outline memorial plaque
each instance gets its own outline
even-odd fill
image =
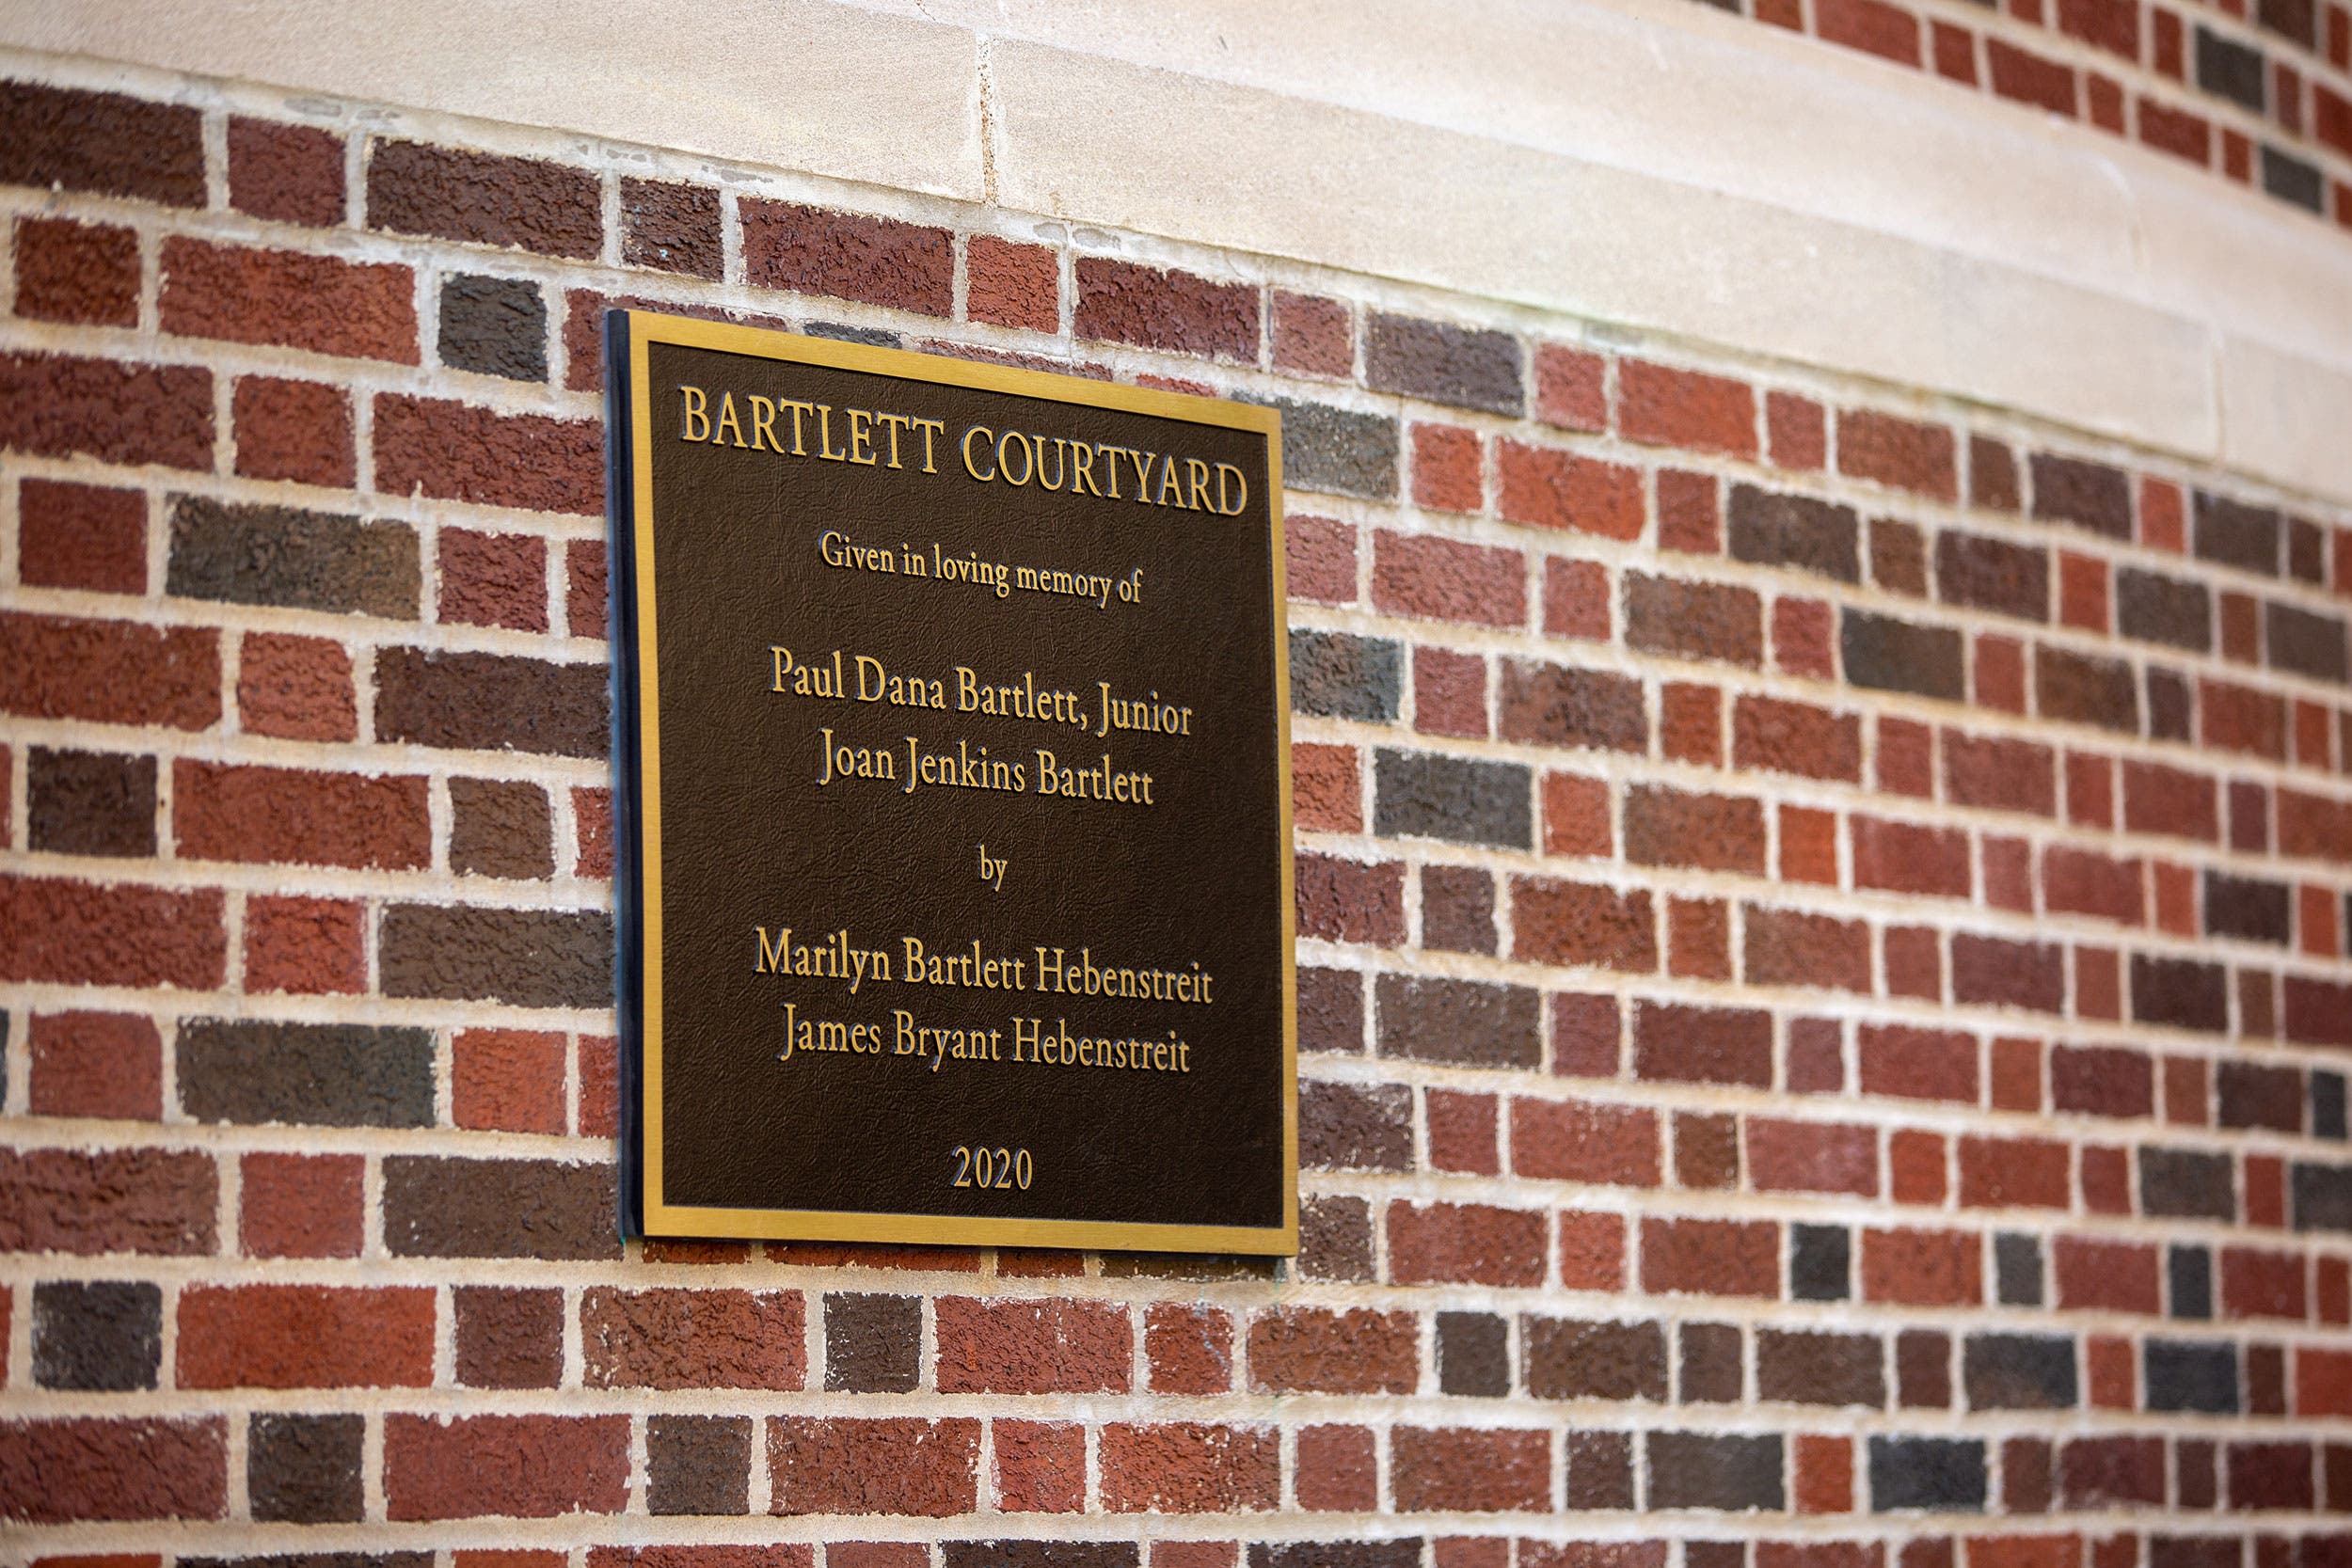
[[[1288,1253],[1297,1239],[1293,936],[1279,415],[1253,405],[717,324],[614,311],[608,324],[614,596],[626,1226],[641,1234]]]

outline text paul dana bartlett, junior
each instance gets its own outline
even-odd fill
[[[960,454],[961,470],[974,482],[1048,490],[1232,516],[1240,515],[1249,499],[1247,476],[1234,465],[1057,436],[994,430],[976,422],[948,443]],[[923,475],[938,475],[939,446],[948,427],[940,420],[800,400],[721,391],[714,405],[705,388],[681,384],[679,438],[687,443],[707,443],[787,457],[838,462]]]

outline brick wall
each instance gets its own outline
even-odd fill
[[[2352,915],[2352,512],[1982,409],[1295,266],[649,151],[180,81],[136,98],[68,86],[63,69],[1,86],[0,967],[8,1134],[0,1154],[0,1558],[246,1559],[514,1568],[709,1565],[1239,1568],[2319,1568],[2351,1558],[2352,1201],[2345,1098]],[[597,310],[615,299],[1279,403],[1286,417],[1296,752],[1305,1244],[1296,1261],[616,1241]]]
[[[2352,230],[2352,6],[2338,0],[1702,0],[1721,9],[1938,76],[1942,81],[2091,126]]]

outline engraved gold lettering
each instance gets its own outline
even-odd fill
[[[754,395],[748,399],[751,414],[752,433],[751,447],[755,451],[765,447],[781,454],[785,451],[776,437],[773,426],[777,410],[774,402],[765,397]]]
[[[1227,515],[1238,515],[1246,505],[1248,492],[1247,478],[1243,471],[1232,464],[1220,462],[1216,465],[1217,479],[1217,512]],[[1228,475],[1234,483],[1234,492],[1228,506]]]
[[[730,444],[739,449],[746,446],[731,392],[723,392],[719,406],[719,413],[713,428],[713,444]],[[732,429],[734,433],[732,443],[727,440],[727,432]]]
[[[1207,489],[1212,476],[1208,463],[1196,459],[1187,459],[1185,465],[1188,499],[1185,503],[1189,509],[1197,511],[1211,510],[1205,503]]]
[[[1085,442],[1072,440],[1070,444],[1070,461],[1072,471],[1071,487],[1073,495],[1078,493],[1081,487],[1099,498],[1104,494],[1093,475],[1093,461],[1097,449]]]
[[[1050,483],[1046,476],[1044,463],[1046,437],[1033,436],[1030,439],[1034,447],[1038,485],[1044,490],[1057,492],[1062,489],[1067,477],[1068,465],[1066,452],[1070,443],[1067,437],[1054,437],[1052,444],[1055,455],[1054,475]]]
[[[1031,438],[1016,431],[1008,431],[996,441],[995,459],[999,474],[1007,484],[1017,487],[1026,486],[1035,471],[1035,454],[1030,443]],[[1011,469],[1012,455],[1015,451],[1020,454],[1022,472],[1018,479],[1014,478]]]
[[[887,467],[898,470],[901,466],[899,456],[899,435],[909,422],[908,417],[892,413],[883,412],[875,415],[889,430],[889,453]]]
[[[814,411],[814,404],[798,400],[783,400],[783,405],[792,411],[792,422],[793,456],[807,456],[803,436],[803,420],[805,415]]]
[[[681,440],[688,442],[707,442],[710,434],[707,394],[700,387],[681,385]]]
[[[830,416],[833,406],[819,403],[816,407],[819,421],[818,456],[824,460],[839,462],[846,461],[846,453],[833,448],[830,432]]]
[[[1130,460],[1136,475],[1137,494],[1136,498],[1140,504],[1151,504],[1148,483],[1152,461],[1156,454],[1131,449],[1122,448],[1114,450],[1123,452]]]
[[[962,463],[970,476],[982,483],[993,483],[997,476],[994,455],[994,434],[987,427],[976,425],[967,430],[961,443]],[[973,441],[976,436],[987,437],[990,443],[990,472],[982,474],[973,460]]]
[[[863,466],[875,466],[878,460],[871,451],[871,436],[870,423],[874,416],[868,411],[857,409],[846,409],[850,423],[849,462]]]
[[[1176,460],[1172,455],[1162,459],[1156,501],[1157,505],[1182,508],[1184,504],[1183,488],[1176,472]]]
[[[924,473],[935,473],[932,440],[935,435],[944,434],[945,426],[943,420],[919,419],[911,420],[911,425],[924,432]]]

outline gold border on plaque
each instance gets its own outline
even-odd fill
[[[1267,407],[751,327],[633,311],[628,313],[629,420],[637,627],[641,1030],[644,1067],[640,1077],[644,1231],[649,1236],[837,1241],[1286,1255],[1298,1243],[1295,937],[1286,584],[1279,411]],[[1118,410],[1261,433],[1266,439],[1274,640],[1273,691],[1278,752],[1282,1052],[1283,1220],[1279,1227],[1241,1227],[672,1205],[663,1197],[661,900],[659,655],[653,546],[652,417],[648,350],[656,342]]]

